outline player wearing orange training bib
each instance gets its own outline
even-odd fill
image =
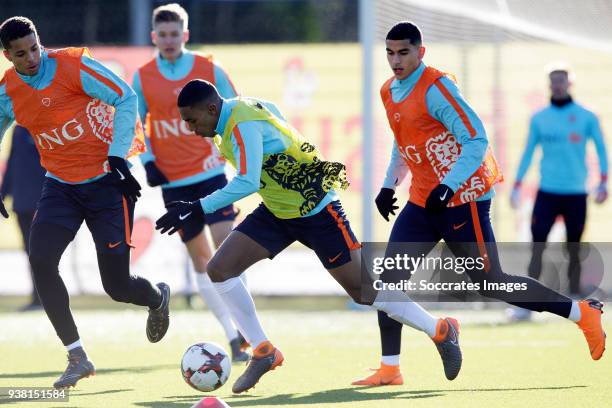
[[[137,97],[127,84],[90,56],[86,48],[43,50],[34,24],[26,17],[12,17],[3,22],[0,28],[0,37],[6,58],[13,64],[0,81],[0,138],[13,120],[29,131],[40,154],[42,166],[47,170],[46,178],[31,228],[29,257],[36,288],[44,308],[57,334],[68,351],[68,367],[53,385],[57,388],[73,387],[80,379],[94,374],[94,366],[85,352],[70,309],[68,293],[57,268],[62,254],[85,220],[95,242],[100,273],[103,287],[113,300],[149,307],[146,333],[150,342],[157,342],[165,335],[169,322],[168,314],[169,288],[164,282],[154,286],[147,280],[130,274],[129,266],[134,205],[140,194],[140,186],[129,170],[126,158],[145,151],[142,128],[137,117]]]
[[[156,8],[153,12],[151,38],[157,49],[156,56],[138,69],[134,76],[133,87],[139,99],[139,115],[146,124],[148,151],[140,156],[146,170],[149,186],[160,186],[165,205],[178,201],[191,201],[211,193],[227,184],[225,173],[225,162],[212,142],[195,135],[181,118],[176,103],[177,95],[185,84],[194,78],[202,78],[216,84],[224,97],[231,98],[237,94],[226,73],[211,56],[206,56],[184,49],[189,37],[187,12],[180,6],[174,3]],[[208,225],[215,249],[231,232],[236,214],[233,205],[227,205],[206,216],[204,220],[186,224],[180,234],[196,270],[196,280],[201,297],[223,327],[231,349],[233,361],[246,361],[250,356],[242,350],[247,344],[237,330],[225,305],[219,297],[206,272],[207,264],[213,253],[213,249],[204,232],[204,227]]]
[[[583,331],[590,349],[592,358],[596,360],[602,356],[605,346],[605,335],[601,323],[601,303],[594,300],[576,302],[530,278],[506,274],[502,271],[489,214],[494,184],[501,180],[501,175],[488,143],[484,126],[477,115],[461,95],[455,82],[443,72],[427,66],[422,60],[425,53],[420,30],[411,22],[400,22],[390,29],[386,38],[387,59],[394,75],[382,86],[380,94],[395,141],[386,178],[375,202],[380,213],[386,219],[398,209],[394,195],[396,186],[400,185],[409,170],[412,175],[408,201],[394,222],[389,243],[412,243],[401,248],[403,255],[414,257],[426,256],[440,240],[444,240],[455,256],[482,260],[483,267],[465,271],[471,281],[479,285],[481,295],[516,304],[535,311],[548,311],[576,322]],[[372,375],[356,381],[352,384],[375,386],[404,384],[399,368],[402,325],[379,311],[378,316],[382,347],[381,365]],[[484,282],[493,282],[503,286],[523,287],[527,289],[514,292],[486,289]],[[446,377],[452,381],[460,370],[445,370]],[[395,256],[394,249],[395,245],[389,245],[387,256]],[[407,276],[394,276],[391,271],[391,282]],[[431,334],[436,329],[429,326]]]

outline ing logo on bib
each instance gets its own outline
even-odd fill
[[[111,106],[104,103],[98,99],[94,99],[86,106],[86,113],[89,125],[97,138],[110,145],[112,141],[112,127],[114,115],[114,108]]]

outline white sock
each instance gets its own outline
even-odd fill
[[[80,339],[70,344],[65,346],[67,351],[69,352],[74,349],[82,346]]]
[[[579,302],[573,300],[570,313],[568,317],[568,319],[574,322],[578,322],[581,318],[581,313],[579,305]]]
[[[433,338],[436,334],[437,318],[430,314],[418,304],[414,302],[404,293],[396,291],[391,292],[387,291],[380,291],[377,295],[376,299],[372,306],[378,310],[385,312],[391,318],[401,323],[409,326],[426,333],[429,337]]]
[[[226,305],[217,292],[213,283],[206,273],[200,273],[196,272],[196,280],[199,291],[202,298],[221,325],[222,326],[228,341],[230,341],[237,338],[238,334],[237,330],[231,319],[231,315]]]
[[[381,358],[381,363],[388,366],[399,366],[400,364],[400,355],[398,354],[399,355],[394,355],[384,356],[384,354]]]
[[[243,335],[250,344],[253,349],[263,342],[268,340],[259,321],[253,300],[244,283],[239,277],[234,277],[222,282],[214,282],[213,284],[218,293],[228,307],[234,321]]]

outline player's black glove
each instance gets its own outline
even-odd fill
[[[381,188],[381,189],[375,200],[376,205],[379,212],[386,221],[389,221],[389,214],[396,215],[395,211],[400,207],[396,205],[397,199],[394,195],[395,191],[389,188]]]
[[[425,208],[427,212],[434,213],[439,213],[443,212],[454,195],[454,191],[448,186],[443,184],[438,184],[431,192],[426,201]]]
[[[204,212],[199,199],[193,202],[177,201],[169,203],[167,213],[165,214],[157,220],[155,229],[160,231],[163,234],[167,232],[171,235],[183,228],[183,226],[189,222],[200,222],[204,220]]]
[[[170,181],[167,178],[163,173],[156,165],[154,161],[149,161],[144,165],[146,173],[147,183],[149,186],[154,187],[166,184]]]
[[[108,160],[111,176],[116,182],[117,186],[125,198],[131,201],[136,202],[141,195],[140,191],[141,187],[137,180],[132,175],[127,165],[127,161],[120,157],[112,156],[108,156]]]
[[[9,215],[5,207],[4,206],[1,195],[0,198],[0,214],[5,218],[9,218]]]

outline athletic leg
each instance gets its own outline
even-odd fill
[[[165,283],[160,283],[154,286],[147,279],[130,274],[131,233],[133,224],[134,208],[134,203],[126,200],[108,177],[104,178],[87,186],[84,196],[86,208],[85,220],[94,240],[96,246],[99,269],[103,286],[105,290],[113,300],[148,307],[149,311],[146,330],[147,339],[152,342],[157,342],[161,340],[167,331],[169,324],[169,311],[170,289]]]
[[[36,216],[31,227],[29,247],[29,258],[37,291],[43,306],[58,336],[68,351],[68,365],[63,374],[52,384],[57,388],[73,387],[80,379],[95,374],[94,364],[88,359],[81,342],[69,305],[69,294],[59,273],[58,266],[62,255],[68,245],[73,239],[83,220],[83,209],[77,198],[81,187],[68,185],[48,178],[44,184]]]
[[[550,231],[555,222],[556,218],[559,214],[559,202],[560,196],[553,194],[538,191],[533,210],[531,222],[532,244],[532,254],[528,268],[529,276],[535,279],[539,279],[542,268],[542,261],[543,253],[546,247],[547,238]]]
[[[397,291],[374,290],[373,281],[368,273],[362,273],[360,245],[352,231],[339,201],[335,201],[327,205],[321,212],[306,219],[292,220],[289,225],[295,222],[294,237],[314,250],[323,265],[334,278],[357,303],[372,304],[374,308],[387,314],[390,318],[424,332],[433,339],[441,353],[447,378],[454,379],[458,374],[461,364],[461,354],[457,343],[458,325],[449,328],[447,319],[437,319],[411,300],[407,294]],[[386,251],[386,256],[391,256],[397,248],[390,248],[391,244]],[[446,340],[453,336],[453,344],[447,347]],[[401,277],[393,273],[390,279],[396,280]],[[382,276],[385,283],[389,280],[385,277],[386,271]],[[446,329],[443,336],[439,334],[442,328]],[[431,243],[425,243],[426,248],[430,248]],[[450,348],[454,349],[450,354],[446,353]],[[403,271],[403,279],[408,278]]]
[[[208,265],[208,273],[218,294],[227,306],[233,320],[255,350],[261,344],[268,341],[258,318],[253,300],[240,276],[246,269],[261,260],[270,257],[270,252],[264,247],[241,231],[233,231],[216,251]]]
[[[214,291],[214,295],[211,294],[207,299],[211,299],[208,304],[210,308],[222,325],[226,333],[232,352],[232,360],[236,362],[247,361],[251,356],[244,350],[248,349],[250,345],[243,335],[239,332],[231,319],[231,315],[228,309],[216,291],[209,277],[206,273],[201,279],[207,281],[200,286],[201,293],[204,287],[211,289],[205,289]],[[223,242],[231,232],[234,226],[234,219],[236,215],[233,206],[229,206],[225,209],[219,210],[222,218],[217,222],[208,225],[215,248],[219,248]],[[246,273],[242,273],[240,277],[246,287]]]
[[[232,318],[253,348],[253,356],[244,372],[235,382],[232,388],[233,393],[241,393],[253,387],[263,375],[281,365],[284,360],[282,353],[269,342],[258,317],[253,300],[240,276],[246,269],[260,260],[272,257],[274,253],[241,231],[235,229],[221,245],[209,263],[208,272],[219,294],[231,312]],[[244,231],[256,233],[257,229],[250,230],[243,225]],[[255,225],[249,222],[249,216],[242,224]],[[266,233],[265,229],[260,232]]]
[[[473,282],[480,283],[480,293],[485,296],[494,298],[535,311],[548,311],[567,318],[571,309],[572,301],[567,297],[548,288],[535,279],[522,276],[510,275],[503,272],[500,263],[494,235],[489,216],[490,200],[479,202],[475,202],[448,209],[438,221],[445,240],[455,255],[474,258],[481,257],[487,260],[485,270],[474,269],[466,271]],[[493,282],[517,285],[522,285],[527,290],[519,290],[510,293],[504,290],[495,291],[489,290],[482,284],[485,280],[489,283]],[[467,221],[462,228],[455,230],[449,226]]]
[[[69,296],[65,285],[59,273],[58,266],[62,255],[69,243],[73,240],[75,233],[69,229],[58,225],[43,223],[34,223],[30,238],[30,254],[29,258],[34,277],[35,285],[46,313],[62,343],[67,346],[79,340],[79,335],[69,305]]]
[[[380,367],[374,374],[353,382],[352,385],[367,385],[402,384],[403,380],[399,371],[401,347],[401,336],[403,324],[391,318],[385,312],[377,311],[382,353]],[[402,210],[395,221],[389,239],[389,243],[413,243],[408,245],[402,245],[402,252],[409,250],[415,257],[429,253],[439,239],[435,231],[429,226],[425,217],[420,212],[417,206],[408,203]],[[410,277],[402,274],[401,278],[405,279]],[[389,253],[385,256],[394,256]],[[433,330],[435,335],[435,324]],[[393,246],[389,246],[390,251]]]
[[[476,270],[466,271],[472,281],[480,284],[480,293],[484,296],[496,299],[537,312],[547,311],[576,322],[585,335],[593,359],[598,360],[602,356],[605,349],[605,335],[601,323],[601,317],[603,304],[595,300],[575,301],[545,286],[538,281],[532,278],[507,274],[502,271],[498,256],[497,249],[489,216],[490,200],[486,201],[476,202],[448,209],[445,216],[468,221],[470,228],[462,229],[460,234],[449,229],[445,232],[444,237],[456,256],[482,257],[486,260],[484,270]],[[485,288],[484,280],[490,283],[500,283],[522,289],[511,292],[504,290],[493,290]],[[440,222],[441,227],[449,224],[446,222]]]
[[[16,212],[19,228],[21,233],[24,250],[29,257],[29,252],[30,232],[32,223],[34,216],[34,212]],[[42,307],[41,306],[41,303],[36,290],[35,285],[33,272],[30,266],[30,272],[32,283],[32,288],[31,299],[30,304],[26,305],[22,310],[30,310]]]
[[[567,247],[569,258],[568,275],[570,296],[579,296],[581,292],[580,282],[581,274],[581,265],[580,258],[581,238],[584,230],[587,214],[587,195],[585,194],[567,196],[564,201],[562,214],[565,222],[567,239]]]

